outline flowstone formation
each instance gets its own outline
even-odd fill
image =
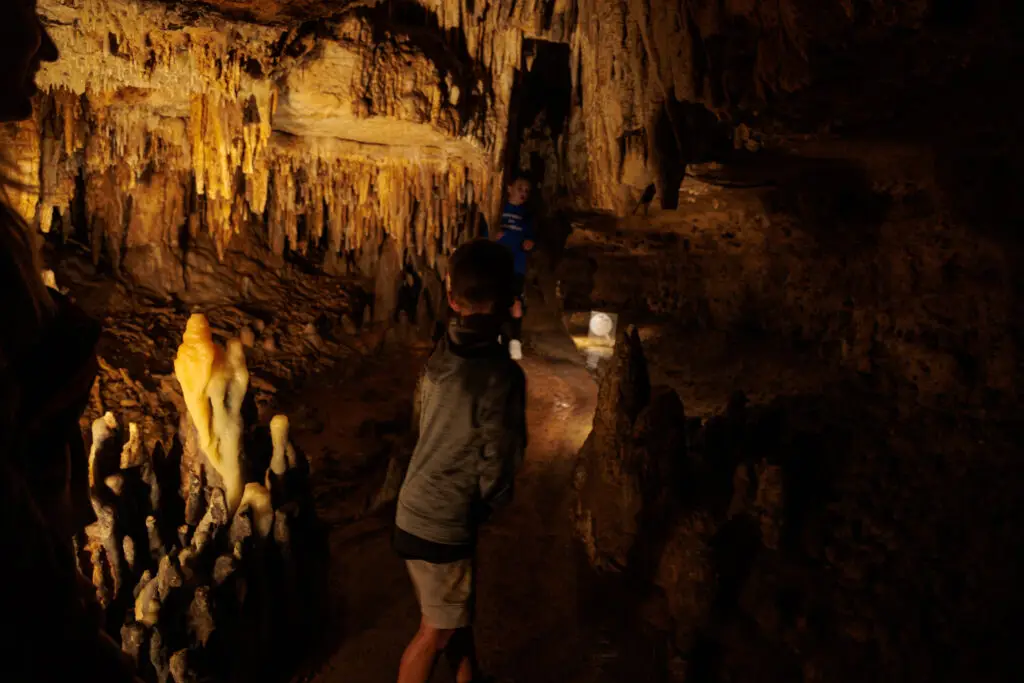
[[[189,320],[174,368],[187,405],[175,445],[168,454],[146,451],[137,423],[128,424],[127,435],[110,412],[93,422],[88,474],[96,519],[77,540],[80,569],[95,586],[107,629],[119,639],[143,678],[150,681],[253,680],[293,666],[314,621],[321,562],[306,463],[288,439],[288,418],[276,415],[269,429],[246,423],[247,371],[241,345],[232,339],[226,351],[213,341],[206,318],[198,313]]]
[[[1003,149],[1020,149],[1016,141],[991,146],[963,129],[935,132],[954,118],[934,114],[975,99],[950,93],[950,83],[978,83],[1016,47],[1014,23],[1002,19],[1007,0],[960,3],[921,0],[903,3],[719,2],[636,0],[620,3],[580,0],[263,1],[158,2],[154,0],[41,0],[40,8],[64,58],[42,70],[36,120],[19,132],[15,149],[21,175],[36,189],[19,197],[18,207],[44,232],[86,245],[96,261],[169,298],[188,289],[189,253],[207,249],[221,261],[255,244],[328,270],[373,278],[382,243],[389,237],[420,273],[443,270],[445,253],[498,218],[505,174],[516,167],[531,170],[547,205],[630,213],[642,198],[667,208],[676,207],[688,164],[719,160],[733,151],[788,150],[794,135],[815,138],[888,126],[896,109],[922,118],[914,132],[946,152],[939,179],[945,190],[994,185],[963,172],[965,158],[980,160],[984,178],[999,182]],[[1006,123],[1012,107],[978,104],[991,128]],[[948,204],[962,204],[959,193],[949,192]]]

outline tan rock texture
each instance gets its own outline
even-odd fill
[[[1019,681],[1015,642],[1024,522],[1021,500],[1022,270],[1019,191],[1024,155],[1012,75],[1020,62],[1020,11],[1013,0],[626,0],[259,1],[39,0],[64,60],[44,70],[37,118],[12,134],[18,170],[38,191],[19,194],[15,203],[54,243],[59,236],[89,249],[101,281],[115,271],[157,293],[191,304],[205,296],[226,304],[213,319],[231,332],[261,322],[253,354],[282,386],[302,375],[307,355],[329,360],[372,354],[387,337],[373,319],[425,322],[402,307],[407,298],[437,299],[447,253],[496,217],[506,171],[538,164],[543,203],[597,212],[576,221],[547,292],[560,292],[569,310],[611,309],[640,332],[621,339],[577,473],[574,524],[594,566],[626,573],[666,602],[689,681]],[[164,359],[167,331],[185,323],[179,306],[140,322],[128,303],[106,321],[119,346],[135,344],[130,358],[103,368],[92,417],[119,405],[139,423],[147,449],[165,432],[153,416],[175,392],[156,398],[140,359]],[[568,71],[566,122],[545,118],[528,91],[556,68]],[[359,275],[375,296],[317,273]],[[277,384],[255,374],[252,386],[266,402]],[[659,385],[642,401],[632,388]],[[647,360],[636,360],[642,332]],[[734,388],[751,399],[729,401]]]
[[[235,237],[251,238],[253,230],[272,251],[352,253],[390,233],[401,245],[429,258],[475,233],[494,188],[488,169],[500,139],[481,82],[468,64],[436,35],[414,37],[372,25],[372,15],[349,15],[318,26],[317,30],[268,26],[161,3],[79,2],[57,0],[40,6],[64,57],[40,76],[47,95],[40,98],[37,120],[23,130],[17,152],[24,176],[38,186],[38,198],[20,200],[21,209],[44,231],[86,232],[96,261],[109,262],[116,272],[125,267],[145,281],[171,265],[191,239],[209,236],[221,260]],[[75,202],[84,207],[84,216],[73,216]]]
[[[277,253],[352,254],[388,235],[430,261],[497,217],[505,166],[524,165],[531,154],[544,160],[543,187],[562,187],[563,202],[627,214],[652,182],[662,203],[674,205],[682,166],[711,156],[716,114],[730,131],[776,126],[814,130],[844,120],[873,116],[910,80],[941,83],[980,52],[1000,55],[1012,37],[1012,24],[1000,20],[1001,0],[962,10],[939,0],[898,3],[865,2],[641,0],[613,4],[596,0],[426,0],[415,2],[334,1],[194,2],[43,0],[40,5],[64,59],[44,69],[38,119],[21,138],[21,167],[27,180],[38,180],[38,197],[18,202],[43,230],[85,230],[96,257],[148,277],[174,259],[184,235],[209,234],[221,259],[234,238],[259,237]],[[545,44],[567,45],[566,73],[571,106],[565,122],[519,121],[512,101]],[[506,151],[507,133],[517,125],[539,133]],[[835,79],[837,60],[846,60],[856,80]],[[140,265],[131,250],[151,251]],[[955,34],[947,28],[963,24],[970,29]],[[85,215],[71,215],[76,201]]]
[[[686,454],[685,416],[682,403],[675,391],[666,387],[651,387],[646,361],[636,329],[620,333],[615,354],[606,370],[600,388],[593,429],[581,450],[574,477],[577,494],[573,511],[574,526],[592,565],[606,571],[650,572],[657,562],[670,508],[680,489]]]

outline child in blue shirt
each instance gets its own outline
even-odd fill
[[[522,348],[521,341],[523,306],[523,295],[528,255],[535,247],[533,224],[526,207],[526,203],[530,195],[531,186],[527,176],[516,174],[508,187],[508,199],[503,209],[499,229],[496,236],[497,242],[507,247],[513,253],[515,273],[515,283],[514,287],[515,301],[512,311],[512,322],[508,347],[510,355],[514,360],[522,359]]]

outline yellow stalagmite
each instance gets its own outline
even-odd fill
[[[181,386],[186,407],[198,434],[200,446],[208,456],[212,445],[214,436],[211,430],[211,413],[209,400],[207,396],[207,386],[215,374],[219,374],[223,364],[223,354],[213,339],[209,324],[205,316],[201,314],[193,314],[187,322],[182,343],[179,347],[174,363],[175,376]]]
[[[273,447],[271,462],[268,471],[276,475],[282,475],[291,467],[295,466],[295,457],[294,450],[289,440],[289,418],[285,415],[277,415],[271,419],[270,429]]]
[[[274,513],[269,492],[266,487],[258,483],[252,482],[245,485],[240,504],[236,507],[239,511],[248,507],[252,512],[253,527],[261,537],[266,538],[272,529]]]
[[[241,437],[244,426],[241,413],[242,404],[248,387],[249,373],[246,366],[243,347],[239,340],[230,340],[226,355],[213,340],[206,317],[195,313],[188,321],[183,341],[175,361],[175,374],[181,384],[187,408],[198,433],[200,446],[211,465],[222,478],[225,490],[225,498],[229,512],[233,512],[241,502],[244,485],[244,473]]]

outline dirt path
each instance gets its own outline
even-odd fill
[[[603,624],[617,619],[610,610],[593,619],[594,598],[571,537],[568,511],[574,457],[590,430],[597,389],[567,337],[544,330],[532,335],[528,357],[522,362],[528,378],[528,419],[530,441],[514,504],[482,534],[479,552],[478,648],[482,664],[497,680],[542,683],[655,680],[649,676],[607,674],[619,650],[616,636],[602,635]],[[295,429],[295,438],[316,466],[318,505],[330,528],[331,566],[331,609],[336,623],[325,636],[327,650],[304,680],[319,683],[381,683],[394,680],[399,659],[418,622],[418,609],[404,565],[390,550],[390,513],[351,522],[352,516],[371,492],[352,481],[362,461],[372,458],[373,438],[359,431],[366,417],[385,421],[403,413],[402,403],[410,396],[423,354],[391,355],[337,386],[326,382],[303,393],[313,410],[309,426]],[[433,680],[450,680],[447,666],[442,662]]]

